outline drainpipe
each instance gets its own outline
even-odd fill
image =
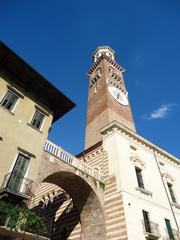
[[[159,163],[156,156],[155,150],[153,147],[153,152],[154,156],[157,166],[160,176],[161,180],[163,184],[164,188],[169,204],[170,208],[172,212],[173,217],[178,231],[178,240],[180,240],[179,231],[179,227],[175,214],[174,210],[172,206],[170,197],[169,196],[166,188],[165,183],[162,176],[161,170],[159,164]]]

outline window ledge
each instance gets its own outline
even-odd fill
[[[145,233],[145,238],[151,240],[155,240],[160,238],[161,237],[157,235],[152,233]]]
[[[155,240],[160,238],[161,237],[157,235],[152,233],[145,233],[145,238],[151,240]]]
[[[26,124],[35,130],[42,134],[43,132],[39,129],[33,126],[29,123]]]
[[[179,209],[180,209],[180,204],[173,202],[172,201],[171,205]]]
[[[14,113],[6,108],[0,104],[0,107],[4,110],[12,115],[16,115]]]
[[[138,187],[134,188],[138,191],[139,191],[144,194],[147,195],[148,195],[152,196],[152,192],[149,191],[145,189]]]

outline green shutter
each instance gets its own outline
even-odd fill
[[[168,232],[168,233],[170,240],[175,240],[172,230],[170,222],[170,220],[166,219],[165,220],[166,225]]]

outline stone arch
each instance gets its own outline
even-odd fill
[[[93,239],[101,240],[105,240],[105,223],[102,203],[95,192],[92,188],[84,179],[77,175],[71,172],[63,171],[59,171],[61,172],[56,172],[46,177],[43,181],[45,182],[52,183],[60,187],[64,190],[70,195],[72,199],[74,204],[78,210],[82,227],[82,239],[87,240],[95,240]]]
[[[34,192],[41,182],[45,182],[54,184],[62,188],[65,192],[69,194],[72,199],[74,204],[79,212],[82,231],[82,236],[81,240],[104,240],[105,238],[106,232],[104,214],[104,205],[103,192],[102,188],[98,187],[97,181],[95,185],[94,179],[82,171],[64,162],[54,158],[48,153],[44,153],[42,157],[38,176],[34,184],[32,191]]]

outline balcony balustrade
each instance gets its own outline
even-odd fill
[[[161,235],[160,234],[159,225],[156,223],[149,221],[148,226],[146,226],[148,225],[144,223],[144,221],[142,222],[143,226],[143,229],[146,239],[150,240],[159,239]]]
[[[48,140],[47,140],[44,147],[44,151],[45,151],[49,153],[58,159],[63,161],[81,171],[102,182],[104,181],[103,179],[103,175],[99,172],[83,162],[66,151],[60,147],[56,145]]]
[[[29,198],[27,197],[31,196],[31,191],[32,183],[33,181],[23,177],[23,176],[15,174],[16,173],[8,173],[8,174],[4,176],[4,179],[2,184],[0,188],[0,191],[1,195],[4,194],[8,193],[9,194],[24,196],[24,198]]]

